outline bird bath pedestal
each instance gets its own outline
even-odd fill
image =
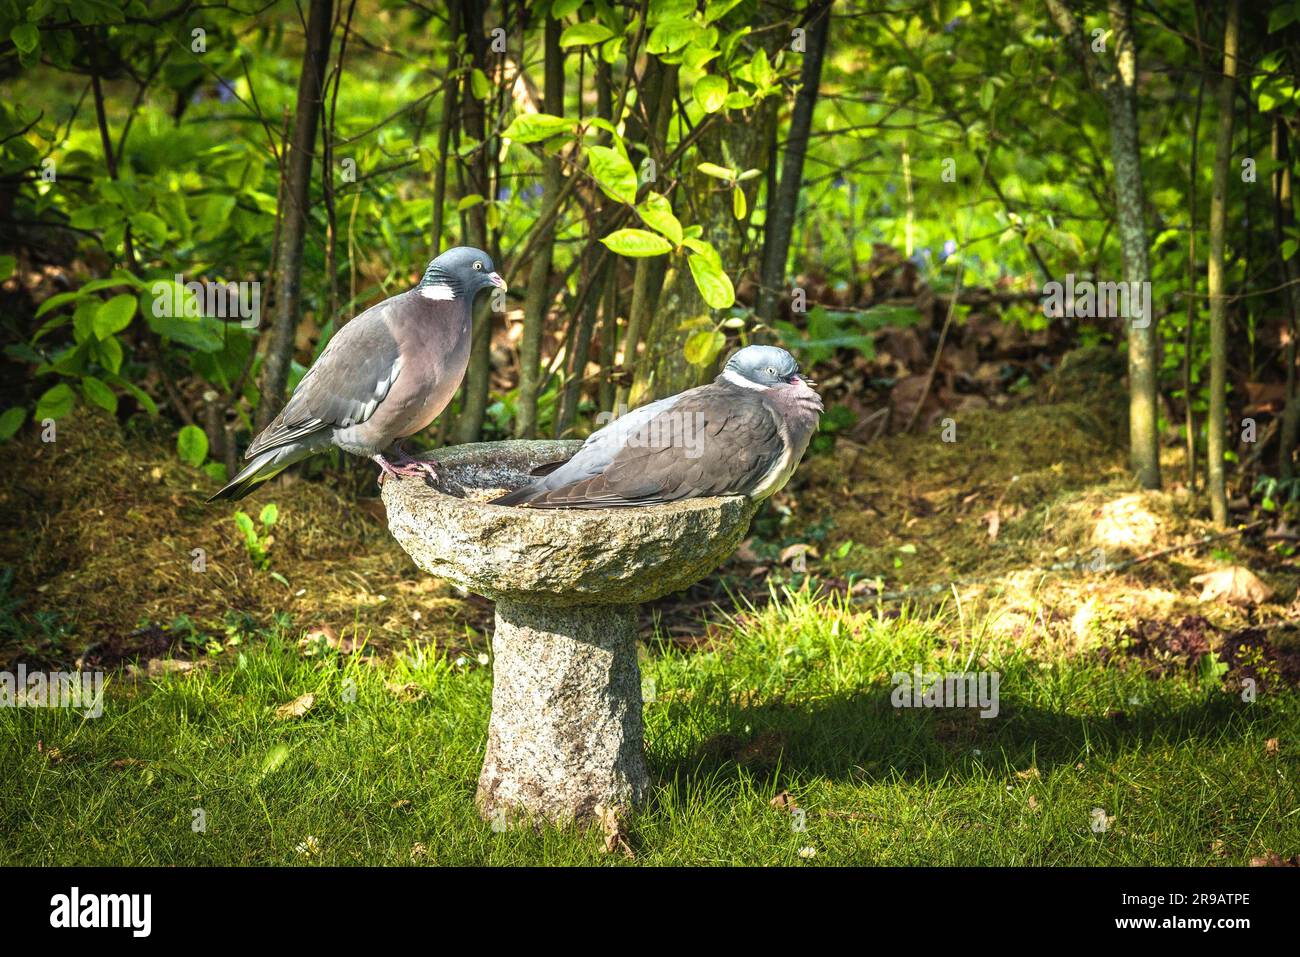
[[[513,441],[455,446],[427,455],[439,472],[434,486],[415,479],[385,481],[382,494],[392,535],[423,571],[495,600],[494,681],[486,754],[476,791],[482,817],[510,822],[540,818],[557,823],[594,817],[596,806],[633,808],[643,802],[649,782],[643,754],[642,696],[637,654],[636,605],[685,588],[711,572],[735,550],[757,507],[742,497],[700,499],[636,509],[535,509],[490,505],[487,500],[527,484],[532,468],[569,458],[582,444],[576,441]]]

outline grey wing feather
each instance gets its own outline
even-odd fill
[[[596,461],[584,463],[584,475],[557,487],[552,481],[576,462],[578,456],[522,501],[533,507],[567,507],[586,508],[648,506],[687,498],[743,494],[753,490],[778,463],[784,451],[784,441],[774,412],[760,397],[711,385],[679,395],[671,406],[645,417],[638,432],[641,442],[622,441],[614,448],[602,441],[600,449],[605,464],[595,473],[587,471]],[[672,428],[685,429],[683,441],[657,442],[655,436],[671,435]],[[663,412],[674,413],[665,420]]]
[[[402,361],[399,345],[384,319],[389,303],[379,304],[351,321],[338,331],[303,377],[283,410],[248,448],[244,457],[250,459],[270,449],[288,444],[325,429],[346,428],[367,420],[384,400],[401,371]]]
[[[557,489],[598,474],[605,469],[613,458],[626,443],[627,437],[641,429],[658,415],[670,409],[688,393],[684,393],[652,402],[626,413],[589,436],[577,453],[565,463],[546,474],[543,481],[536,484],[532,490]]]

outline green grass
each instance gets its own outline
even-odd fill
[[[1300,806],[1296,786],[1300,694],[1267,692],[1248,704],[1192,673],[1154,678],[1136,661],[1086,654],[1046,656],[989,638],[953,616],[886,618],[797,593],[732,621],[716,651],[684,653],[655,641],[642,667],[656,698],[646,705],[647,749],[654,785],[649,805],[627,828],[637,864],[1244,865],[1253,855],[1300,852]],[[624,856],[602,854],[601,834],[570,828],[495,832],[475,814],[473,799],[490,704],[491,668],[456,664],[418,648],[381,665],[350,657],[302,658],[292,637],[272,638],[230,650],[217,667],[135,683],[120,677],[109,686],[103,717],[91,721],[65,710],[0,709],[0,864],[626,864]],[[928,671],[962,668],[1001,674],[1001,714],[985,721],[968,711],[902,710],[890,706],[890,675],[920,662]],[[301,719],[278,719],[275,708],[310,691],[317,701]],[[770,801],[787,790],[805,813],[805,832]],[[1094,807],[1114,818],[1103,834],[1090,827]],[[206,814],[206,831],[192,829],[196,807]],[[394,693],[402,685],[417,685],[422,695]]]

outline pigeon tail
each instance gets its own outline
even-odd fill
[[[313,448],[291,448],[271,449],[257,456],[251,463],[238,473],[232,481],[206,500],[209,504],[218,500],[238,500],[244,498],[258,485],[274,476],[293,463],[313,453]]]
[[[538,489],[531,485],[527,485],[514,491],[490,500],[488,504],[511,506],[525,505],[534,496],[538,493]]]

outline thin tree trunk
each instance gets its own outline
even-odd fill
[[[1200,3],[1194,3],[1193,10],[1200,75],[1192,127],[1189,164],[1189,195],[1188,282],[1186,318],[1183,343],[1184,351],[1182,372],[1184,393],[1187,466],[1186,471],[1188,490],[1196,493],[1198,478],[1196,431],[1192,376],[1195,342],[1194,332],[1197,309],[1196,295],[1198,271],[1196,259],[1197,195],[1199,168],[1199,131],[1207,73],[1205,66],[1200,24]]]
[[[717,359],[710,365],[694,365],[685,360],[684,345],[693,330],[689,323],[702,317],[712,318],[712,311],[702,299],[686,264],[678,259],[671,277],[653,300],[647,332],[630,396],[630,404],[635,407],[653,398],[667,396],[702,383],[716,373]],[[736,220],[729,190],[720,189],[703,174],[693,171],[683,176],[682,187],[694,200],[695,224],[702,228],[702,237],[718,251],[727,272],[738,277],[757,267],[758,252],[749,249],[747,224]],[[777,120],[775,97],[751,107],[745,119],[710,125],[699,138],[701,156],[730,156],[737,169],[762,168],[769,162],[769,126]],[[746,205],[751,211],[758,188],[758,179],[734,187],[746,191]]]
[[[1126,282],[1143,284],[1150,281],[1149,250],[1144,219],[1144,200],[1138,127],[1136,85],[1137,72],[1131,0],[1109,0],[1109,18],[1114,37],[1116,67],[1111,71],[1087,48],[1076,19],[1061,0],[1044,0],[1050,14],[1094,87],[1100,92],[1107,109],[1115,180],[1116,221],[1123,257]],[[1158,420],[1158,340],[1153,315],[1142,316],[1140,327],[1130,319],[1128,323],[1129,383],[1130,466],[1143,488],[1160,488]]]
[[[110,179],[114,181],[118,181],[118,170],[117,155],[114,150],[107,123],[104,97],[99,72],[94,72],[91,77],[96,116],[106,168]],[[123,229],[123,247],[124,257],[128,270],[133,273],[138,270],[134,251],[131,227],[128,222]]]
[[[640,346],[650,325],[650,319],[663,277],[660,266],[649,258],[639,258],[634,266],[633,289],[622,352],[623,380],[616,390],[615,411],[628,403],[635,371],[638,367]],[[656,167],[662,165],[666,155],[663,145],[673,108],[673,92],[677,86],[678,68],[655,59],[647,65],[642,91],[647,117],[646,141]]]
[[[466,243],[489,252],[486,214],[487,202],[493,198],[490,194],[489,152],[486,142],[486,104],[473,96],[471,79],[467,71],[462,96],[465,135],[479,144],[467,166],[468,193],[481,195],[485,200],[467,211]],[[468,370],[464,381],[461,411],[456,423],[455,438],[458,443],[474,443],[479,437],[486,412],[490,380],[492,314],[481,314],[474,326]],[[483,0],[461,0],[461,30],[467,39],[472,67],[488,72]]]
[[[450,33],[452,40],[452,51],[444,80],[443,101],[443,114],[439,128],[437,151],[434,170],[431,240],[432,257],[436,257],[442,250],[442,238],[445,225],[445,208],[447,185],[448,155],[451,133],[457,113],[459,84],[455,77],[458,61],[455,43],[457,32],[457,8],[453,3],[449,8]]]
[[[593,247],[588,248],[587,254],[588,264],[583,276],[585,297],[581,304],[580,318],[576,328],[572,347],[567,358],[568,376],[564,384],[556,420],[555,431],[556,437],[563,437],[574,421],[579,403],[601,298],[600,291],[602,284],[610,281],[609,276],[612,258]]]
[[[1225,433],[1227,425],[1227,314],[1225,264],[1227,185],[1230,170],[1240,11],[1239,0],[1229,0],[1224,40],[1224,60],[1218,95],[1218,122],[1209,225],[1208,288],[1210,304],[1210,334],[1211,344],[1210,397],[1207,431],[1208,487],[1215,524],[1226,526],[1228,519],[1225,474]]]
[[[824,0],[814,0],[807,10],[807,44],[801,68],[801,86],[794,103],[779,182],[775,195],[769,190],[767,208],[757,313],[760,320],[769,325],[774,321],[779,296],[785,287],[785,271],[802,181],[802,174],[812,120],[817,100],[831,16],[831,3]]]
[[[340,326],[337,267],[337,222],[336,218],[334,172],[335,157],[333,151],[336,133],[337,104],[351,24],[357,0],[351,0],[344,21],[336,64],[330,75],[325,82],[328,88],[332,84],[329,109],[321,109],[322,135],[322,160],[321,164],[322,196],[326,212],[326,265],[325,272],[328,295],[328,310],[327,321],[332,322],[335,330]]]
[[[329,54],[332,23],[332,0],[311,0],[307,25],[307,41],[297,95],[294,124],[285,167],[287,180],[282,196],[284,205],[276,253],[275,290],[275,308],[259,385],[261,396],[258,412],[258,426],[263,429],[281,409],[293,355],[295,336],[301,301],[302,256],[310,201],[310,184],[315,137],[323,102],[323,85]]]
[[[1130,284],[1150,282],[1149,249],[1144,216],[1144,196],[1138,128],[1136,78],[1136,49],[1133,33],[1131,0],[1111,0],[1109,13],[1116,46],[1116,62],[1119,82],[1112,85],[1108,101],[1110,110],[1118,228],[1125,265],[1125,278]],[[1129,320],[1130,438],[1130,466],[1143,488],[1160,489],[1158,380],[1159,373],[1157,329],[1152,315],[1146,315],[1137,323]]]
[[[516,438],[530,438],[536,435],[541,372],[541,345],[551,298],[551,274],[558,207],[563,183],[562,162],[560,156],[547,156],[543,166],[543,203],[539,219],[544,225],[531,266],[524,310],[525,314],[520,347],[520,375],[515,430]],[[560,21],[547,16],[544,29],[544,82],[543,109],[549,115],[560,116],[564,111],[564,53],[560,46]]]
[[[1292,458],[1300,437],[1300,392],[1297,388],[1297,335],[1300,331],[1300,255],[1293,252],[1290,258],[1281,258],[1281,249],[1288,230],[1294,227],[1293,189],[1288,135],[1284,119],[1280,114],[1274,114],[1272,156],[1281,166],[1274,175],[1275,233],[1281,267],[1281,280],[1287,286],[1289,310],[1289,333],[1285,350],[1287,398],[1282,417],[1279,435],[1278,468],[1281,479],[1292,479],[1296,473]]]

